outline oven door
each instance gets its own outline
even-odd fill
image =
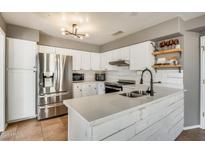
[[[117,87],[109,86],[105,86],[105,93],[110,93],[122,91],[122,87]]]

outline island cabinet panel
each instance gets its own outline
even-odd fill
[[[74,110],[70,108],[68,111],[69,113],[69,117],[73,117],[71,118],[69,118],[68,133],[69,131],[68,136],[68,140],[72,141],[76,141],[80,140],[81,141],[86,140],[84,141],[89,140],[91,140],[91,127],[89,127],[89,123],[82,118],[79,114],[80,113],[75,112]]]
[[[167,140],[174,140],[179,134],[177,136],[173,135],[170,134],[170,132],[175,126],[179,122],[182,120],[183,120],[183,112],[181,109],[182,107],[178,109],[177,108],[176,111],[174,111],[168,114],[168,115],[161,119],[159,119],[153,123],[149,124],[145,127],[139,131],[139,128],[136,132],[136,135],[130,140],[137,140],[141,141],[146,140],[160,140],[158,141]],[[183,123],[180,128],[180,134],[183,129]],[[174,136],[175,137],[170,137],[170,136]]]
[[[107,122],[102,123],[95,126],[93,126],[92,131],[93,136],[92,139],[95,140],[102,140],[111,135],[122,130],[127,127],[134,124],[135,122],[140,120],[141,115],[141,111],[139,110],[137,111],[128,113],[127,115],[117,118],[110,120]]]
[[[173,102],[167,108],[160,110],[154,110],[157,112],[152,112],[154,113],[149,115],[151,116],[145,117],[141,116],[141,120],[136,122],[136,123],[106,138],[103,140],[112,140],[116,141],[121,140],[170,140],[169,134],[167,135],[176,124],[183,119],[183,102],[184,101],[181,100]],[[170,137],[173,139],[170,139],[173,140],[176,138]],[[181,132],[183,128],[184,127],[181,127]],[[179,135],[175,136],[176,137]]]
[[[151,140],[163,140],[161,141],[175,140],[179,134],[183,131],[184,119],[184,92],[182,91],[176,93],[141,105],[135,108],[132,108],[119,113],[114,114],[110,116],[92,121],[88,121],[84,119],[82,115],[77,113],[75,114],[69,114],[69,137],[68,135],[69,140],[102,140],[109,141],[142,140]],[[68,109],[70,113],[72,109]]]

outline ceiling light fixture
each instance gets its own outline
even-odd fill
[[[83,33],[78,33],[79,27],[77,24],[73,24],[72,27],[72,31],[71,32],[68,30],[64,28],[61,28],[61,34],[64,35],[71,35],[75,37],[73,38],[78,38],[82,40],[83,39],[86,37],[89,37],[89,34],[88,33],[82,34]]]

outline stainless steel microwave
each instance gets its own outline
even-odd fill
[[[104,73],[96,73],[95,76],[95,80],[98,81],[105,81],[106,79],[106,74]]]
[[[80,73],[73,73],[73,81],[83,81],[84,79],[84,74]]]

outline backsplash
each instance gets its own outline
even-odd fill
[[[152,69],[154,81],[159,81],[163,82],[160,84],[156,84],[156,85],[165,87],[180,88],[182,89],[183,87],[183,69],[180,74],[178,70],[158,70],[157,73],[153,70]],[[142,71],[131,71],[127,68],[129,67],[119,67],[118,70],[114,71],[106,71],[106,81],[116,81],[120,79],[122,79],[135,80],[137,84],[138,83],[140,82],[141,72]],[[84,73],[85,81],[95,81],[95,73],[102,73],[102,71],[74,71],[72,72],[79,73]],[[144,76],[144,80],[145,84],[149,84],[150,78],[149,74],[145,72]]]
[[[180,74],[178,71],[179,70],[158,70],[156,74],[154,70],[153,71],[152,70],[153,74],[154,81],[160,81],[163,83],[159,84],[155,84],[157,85],[165,87],[180,88],[182,89],[183,87],[183,72],[182,70]],[[118,79],[122,79],[135,80],[137,84],[138,83],[140,82],[141,72],[142,71],[130,71],[128,68],[124,67],[126,68],[121,67],[123,68],[119,68],[119,70],[115,71],[107,71],[106,73],[107,81],[117,81]],[[147,73],[145,73],[144,76],[144,82],[147,84],[149,84],[150,79],[150,75]]]

